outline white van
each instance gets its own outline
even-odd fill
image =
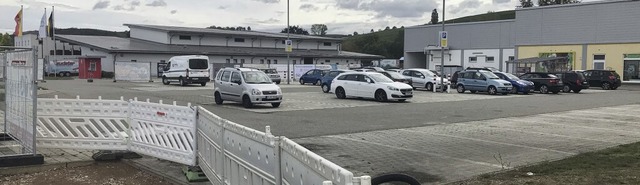
[[[169,59],[169,63],[166,65],[162,74],[162,80],[163,84],[168,85],[172,82],[177,82],[183,86],[188,84],[197,83],[201,84],[201,86],[206,86],[206,83],[210,81],[209,76],[209,59],[207,56],[197,55],[189,55],[187,56],[175,56]]]

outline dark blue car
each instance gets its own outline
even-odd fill
[[[511,93],[516,94],[520,92],[524,93],[522,94],[527,94],[535,88],[534,83],[530,81],[524,80],[521,79],[516,76],[509,73],[501,72],[492,72],[495,74],[500,78],[504,80],[509,81],[512,85],[513,87]]]
[[[311,83],[314,85],[320,85],[321,83],[321,78],[330,70],[313,69],[311,70],[310,70],[301,76],[299,80],[300,84],[303,85],[306,83]]]
[[[349,72],[353,70],[331,70],[321,78],[321,87],[323,92],[328,94],[331,88],[331,83],[334,78],[340,74],[345,72]]]

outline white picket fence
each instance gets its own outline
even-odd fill
[[[327,160],[285,137],[272,135],[269,127],[263,132],[223,119],[202,107],[182,106],[172,104],[154,103],[135,99],[126,101],[122,98],[118,100],[88,99],[60,99],[56,97],[52,99],[38,98],[37,146],[41,147],[106,150],[127,150],[191,166],[199,165],[212,184],[229,185],[301,185],[305,184],[318,185],[370,185],[372,179],[368,176],[354,177],[353,173]]]

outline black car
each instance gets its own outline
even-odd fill
[[[401,74],[397,72],[389,71],[382,71],[378,73],[380,73],[386,76],[391,79],[395,82],[399,82],[408,84],[409,85],[413,86],[412,83],[412,79]]]
[[[559,77],[562,81],[564,85],[563,89],[562,91],[566,93],[573,91],[574,93],[578,93],[583,89],[587,89],[589,88],[589,84],[582,72],[561,72],[559,73],[555,73],[555,75]]]
[[[559,93],[563,88],[563,84],[562,80],[553,74],[542,72],[529,72],[531,73],[526,73],[520,76],[519,78],[525,80],[530,81],[534,83],[534,90],[544,94],[551,92],[555,94]]]
[[[583,73],[588,82],[591,87],[600,87],[605,90],[614,90],[621,86],[621,79],[619,74],[614,71],[610,70],[587,70],[583,72]]]

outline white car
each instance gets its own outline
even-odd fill
[[[247,108],[253,107],[254,104],[264,104],[269,103],[274,107],[279,107],[282,101],[283,96],[280,87],[273,83],[270,77],[260,70],[247,68],[224,68],[219,71],[215,79],[214,92],[215,103],[219,105],[228,100],[229,101],[241,102],[244,107]]]
[[[434,87],[434,84],[436,84],[436,88],[439,89],[442,87],[441,84],[441,77],[440,77],[431,71],[427,69],[414,68],[412,69],[406,69],[401,71],[401,74],[405,76],[410,77],[412,78],[413,86],[413,87],[418,88],[424,88],[428,91],[432,91]],[[443,81],[444,81],[445,87],[444,91],[445,90],[447,89],[449,84],[450,84],[449,80],[445,78]]]
[[[342,99],[349,97],[353,97],[372,98],[378,101],[397,100],[402,102],[413,97],[413,90],[411,86],[404,83],[396,82],[381,74],[376,72],[348,72],[338,75],[332,82],[330,92],[336,94],[337,98]]]

